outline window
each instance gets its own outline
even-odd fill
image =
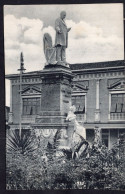
[[[76,109],[76,112],[74,113],[78,114],[85,113],[85,95],[79,95],[75,96],[76,95],[72,96],[72,105],[75,105]]]
[[[120,113],[124,112],[125,114],[125,94],[121,94],[123,93],[119,94],[112,94],[111,97],[111,112],[114,113]]]
[[[40,109],[40,98],[38,97],[34,98],[23,98],[23,114],[26,115],[35,115],[39,113]]]
[[[109,130],[107,129],[102,129],[102,142],[108,149],[109,144],[109,140],[108,142],[109,136]]]
[[[90,144],[94,142],[94,129],[86,129],[86,138],[87,140]]]

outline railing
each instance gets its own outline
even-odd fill
[[[119,120],[125,120],[125,113],[110,113],[110,120],[115,120],[113,121],[117,120],[121,121]]]
[[[23,115],[22,118],[22,123],[34,123],[35,121],[36,115]]]
[[[34,123],[35,121],[36,115],[22,115],[22,123]],[[85,122],[86,118],[86,115],[84,114],[76,114],[77,118],[77,121],[80,122]]]

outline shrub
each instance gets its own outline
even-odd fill
[[[56,150],[55,141],[53,145],[49,144],[46,149],[40,145],[38,140],[33,131],[31,131],[32,147],[34,149],[26,149],[21,150],[14,146],[14,149],[8,149],[7,154],[7,165],[6,169],[7,177],[7,189],[13,190],[17,189],[26,190],[32,190],[55,189],[125,189],[125,183],[124,176],[125,178],[124,162],[124,158],[122,154],[120,156],[120,152],[123,148],[124,141],[122,140],[117,143],[112,150],[108,150],[105,146],[98,141],[98,143],[94,142],[92,146],[88,146],[85,153],[78,158],[67,157],[67,154],[64,154],[64,156],[56,157]],[[64,149],[63,152],[67,152]],[[37,146],[37,149],[34,148]]]

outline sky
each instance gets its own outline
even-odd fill
[[[76,4],[74,5],[4,5],[4,37],[5,59],[5,73],[8,74],[16,73],[20,65],[20,52],[23,52],[26,71],[32,71],[39,70],[43,69],[45,62],[45,58],[43,50],[43,35],[46,31],[52,36],[53,44],[54,46],[55,38],[55,28],[54,30],[55,21],[59,16],[61,11],[65,10],[67,14],[66,19],[66,23],[68,27],[71,27],[71,31],[69,33],[68,43],[68,47],[66,50],[66,58],[68,63],[87,63],[107,61],[124,60],[123,21],[123,4],[86,4],[80,5]],[[9,107],[9,97],[10,93],[9,88],[10,88],[8,80],[6,83],[6,103]]]

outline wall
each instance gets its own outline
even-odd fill
[[[96,80],[89,80],[89,87],[86,95],[87,101],[87,112],[86,119],[87,117],[86,121],[92,123],[90,122],[94,122],[94,114],[96,107]]]
[[[15,84],[17,85],[12,85],[12,106],[13,118],[13,122],[14,124],[18,124],[19,122],[20,108],[20,96],[19,92],[20,88],[19,84]],[[29,86],[29,88],[31,84],[27,83],[28,84],[22,84],[22,90],[27,87]],[[35,87],[41,88],[41,84],[37,83],[39,84],[36,83],[33,83],[32,86],[37,86]]]
[[[109,92],[107,86],[107,79],[101,79],[100,82],[100,88],[99,95],[100,109],[100,120],[103,124],[103,122],[108,122],[109,105]]]
[[[20,107],[20,98],[19,89],[19,85],[13,85],[12,88],[12,105],[13,119],[13,123],[15,123],[15,124],[19,123],[19,119]]]

